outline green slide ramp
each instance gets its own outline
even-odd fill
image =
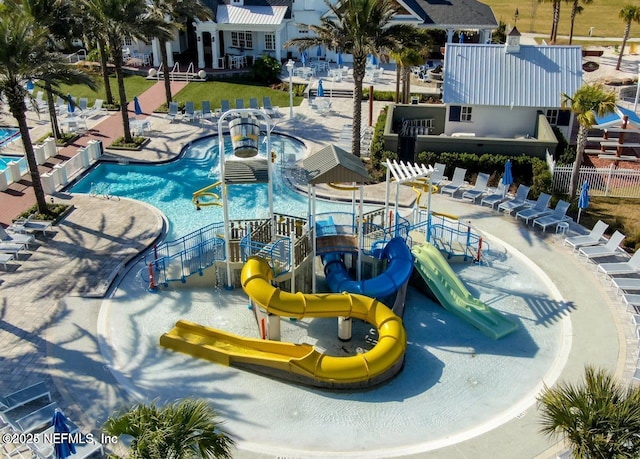
[[[415,257],[414,265],[434,295],[443,307],[457,315],[477,328],[486,335],[494,339],[499,339],[517,330],[519,325],[512,321],[496,310],[490,307],[478,299],[472,296],[437,248],[429,243],[413,247],[412,252]]]

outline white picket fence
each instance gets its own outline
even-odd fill
[[[632,198],[640,198],[640,170],[622,169],[615,168],[613,164],[608,168],[581,167],[579,177],[578,183],[581,184],[587,181],[590,187],[590,194],[593,196],[602,196]],[[553,180],[553,191],[557,193],[564,194],[569,192],[570,183],[573,166],[556,166],[552,166]]]

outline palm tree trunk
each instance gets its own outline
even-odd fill
[[[569,45],[573,44],[572,43],[572,39],[574,30],[574,24],[577,13],[578,7],[578,1],[580,0],[574,0],[573,2],[571,14],[570,26]]]
[[[625,33],[624,33],[622,45],[620,50],[619,57],[617,63],[616,68],[619,72],[624,52],[625,47],[629,36],[631,25],[631,19],[629,19],[625,27]]]
[[[124,77],[122,69],[123,56],[121,51],[117,50],[112,50],[115,70],[118,85],[120,105],[120,110],[122,119],[124,134],[124,143],[132,143],[133,139],[131,133],[129,121],[128,106],[124,82]]]
[[[396,87],[395,102],[398,103],[400,102],[400,90],[401,70],[400,66],[397,62],[396,67]]]
[[[403,103],[405,104],[409,104],[410,102],[410,83],[409,79],[410,69],[407,67],[403,66],[402,69],[403,92]]]
[[[576,156],[573,167],[571,178],[569,193],[569,197],[570,201],[574,199],[576,195],[578,187],[580,169],[583,161],[583,157],[587,139],[587,134],[588,130],[586,126],[580,125],[577,137],[576,152]]]
[[[101,69],[105,91],[105,95],[107,104],[114,105],[113,95],[111,89],[109,77],[108,66],[108,61],[106,48],[103,40],[99,39],[98,42],[99,54],[100,52]]]
[[[23,94],[18,94],[19,99],[8,95],[10,108],[13,117],[17,120],[31,177],[32,185],[35,195],[39,214],[48,214],[48,209],[38,167],[36,160],[32,142],[30,136],[26,116],[27,109],[24,100]]]
[[[366,54],[358,55],[353,55],[353,73],[354,83],[353,106],[353,120],[352,143],[352,152],[355,156],[360,157],[360,150],[361,144],[360,140],[361,124],[362,96],[363,82],[366,70]]]
[[[168,67],[168,56],[167,52],[166,41],[159,40],[160,53],[163,70],[163,78],[166,98],[167,108],[172,100],[171,85],[170,74],[170,70]]]
[[[61,139],[61,133],[58,122],[54,98],[53,95],[51,85],[49,82],[45,82],[45,92],[47,97],[48,111],[52,130],[52,134],[55,139]]]
[[[407,97],[407,101],[410,97],[411,91],[411,71],[410,67],[403,67],[403,71],[405,74],[406,89]]]
[[[554,1],[553,10],[553,25],[552,29],[553,33],[553,36],[551,40],[552,43],[555,44],[557,40],[557,31],[559,23],[560,17],[560,0],[556,0]]]

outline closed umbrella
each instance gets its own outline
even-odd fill
[[[343,65],[343,60],[342,53],[339,51],[337,55],[337,63],[338,67],[342,67]]]
[[[372,66],[376,66],[377,64],[377,59],[374,54],[369,54],[369,59],[370,63]]]
[[[142,115],[143,113],[138,99],[136,95],[133,100],[134,104],[134,111],[136,115]]]
[[[504,193],[506,194],[508,190],[508,189],[513,182],[512,169],[512,165],[510,160],[506,160],[508,161],[505,163],[504,174],[503,172],[502,182],[504,186]]]
[[[55,442],[55,451],[57,459],[64,459],[76,453],[75,445],[70,440],[70,430],[67,424],[67,420],[64,414],[60,410],[55,410],[53,417],[52,424],[54,428],[54,432],[57,436],[58,441]]]
[[[589,204],[589,185],[587,181],[585,181],[582,186],[578,202],[578,209],[577,223],[579,223],[582,210],[588,208]]]
[[[322,48],[319,44],[316,51],[316,56],[318,59],[319,60],[322,55]]]
[[[323,80],[321,79],[318,80],[317,95],[319,97],[324,97],[324,95]]]
[[[303,67],[306,66],[307,59],[307,55],[306,51],[303,51],[301,55],[301,60]]]
[[[35,86],[33,80],[29,79],[26,84],[26,90],[30,92],[34,90]]]
[[[67,94],[68,106],[68,112],[69,114],[73,114],[75,110],[75,105],[73,102],[73,100],[70,94]]]

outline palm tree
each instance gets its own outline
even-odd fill
[[[285,47],[295,46],[300,50],[309,49],[319,45],[332,49],[340,49],[345,53],[351,54],[353,58],[354,93],[353,98],[353,128],[352,153],[360,157],[360,147],[361,111],[363,81],[365,76],[367,55],[372,54],[378,56],[398,48],[403,38],[409,36],[417,30],[414,26],[403,24],[389,24],[398,10],[398,3],[393,0],[348,0],[332,3],[324,1],[331,12],[322,18],[320,26],[303,24],[299,26],[311,33],[309,37],[294,38],[285,43]]]
[[[157,459],[218,458],[231,458],[231,452],[234,442],[220,427],[221,423],[218,419],[218,413],[204,400],[184,399],[159,408],[153,403],[147,405],[141,404],[135,405],[126,411],[118,413],[107,420],[103,428],[107,434],[119,437],[124,435],[132,437],[129,456],[133,458]]]
[[[124,133],[124,143],[129,144],[133,143],[129,121],[128,104],[124,83],[123,65],[124,61],[123,48],[123,39],[128,38],[146,41],[150,36],[165,37],[170,35],[170,31],[164,21],[150,14],[145,0],[84,0],[92,17],[96,19],[97,23],[91,26],[101,29],[110,52],[113,62],[116,75],[119,93],[119,101]]]
[[[631,27],[631,22],[640,22],[640,6],[628,4],[629,5],[625,5],[619,13],[619,17],[625,21],[625,30],[619,56],[616,67],[616,70],[620,70],[620,68],[624,51],[629,35]]]
[[[572,0],[572,5],[570,25],[569,45],[571,45],[573,36],[574,28],[574,24],[577,14],[581,14],[584,8],[583,6],[579,5],[579,0]],[[583,4],[591,4],[594,0],[581,0]]]
[[[399,103],[405,104],[409,103],[410,91],[410,85],[411,67],[414,66],[423,64],[426,57],[424,53],[412,48],[401,48],[400,50],[390,53],[390,56],[395,60],[396,64],[397,79],[396,88],[396,102]],[[402,92],[400,98],[399,82],[402,81]]]
[[[576,158],[574,162],[570,186],[569,195],[572,200],[575,197],[578,185],[579,174],[587,141],[587,136],[589,129],[595,124],[595,116],[603,116],[614,111],[616,104],[617,96],[612,92],[605,90],[601,84],[587,84],[578,89],[572,97],[566,94],[562,94],[562,107],[570,109],[576,115],[579,126],[577,137],[576,154]]]
[[[30,173],[39,213],[47,214],[48,210],[26,118],[27,107],[25,101],[27,94],[24,84],[26,80],[39,80],[57,89],[59,83],[72,84],[85,84],[94,89],[95,85],[89,76],[66,64],[64,57],[59,53],[51,53],[47,45],[50,37],[47,29],[36,24],[33,18],[20,9],[11,9],[4,12],[0,20],[0,96],[4,96],[12,116],[16,119],[20,132]]]
[[[161,20],[168,20],[167,26],[173,31],[184,29],[184,23],[190,18],[196,18],[199,20],[210,20],[213,16],[212,11],[208,8],[199,0],[149,0],[149,7],[152,14]],[[158,37],[162,66],[164,70],[163,75],[167,107],[172,100],[172,97],[170,83],[171,83],[170,74],[168,70],[168,59],[166,43],[169,41],[170,37],[162,36]]]
[[[640,450],[640,387],[622,387],[608,372],[587,366],[585,370],[585,381],[578,384],[561,383],[556,388],[546,388],[538,400],[541,411],[541,432],[553,437],[562,437],[567,440],[571,447],[575,458],[635,458]]]
[[[555,43],[557,39],[557,34],[558,26],[560,18],[560,12],[561,0],[538,0],[539,2],[544,3],[552,2],[552,14],[553,16],[551,33],[550,34],[550,43]]]

